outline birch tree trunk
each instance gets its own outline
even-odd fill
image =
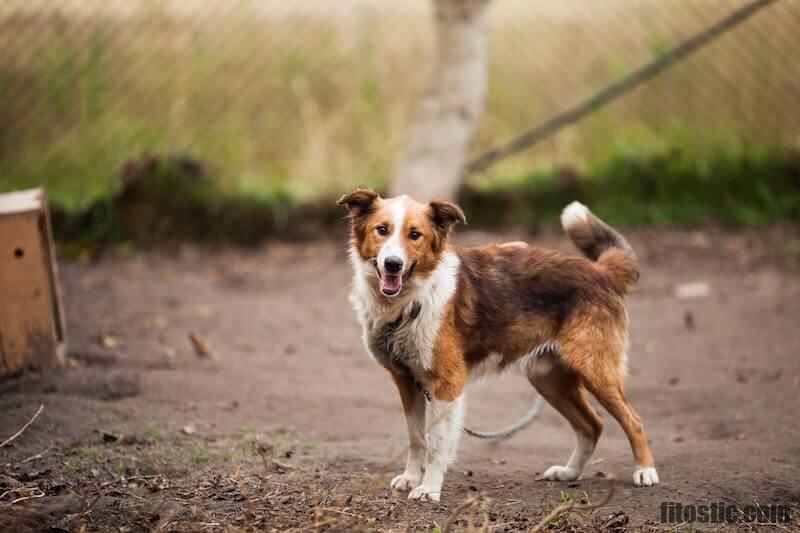
[[[389,192],[393,195],[409,194],[419,201],[426,202],[435,198],[453,201],[458,189],[467,152],[482,111],[487,79],[487,51],[486,8],[491,0],[432,0],[434,4],[435,20],[438,41],[436,62],[431,83],[415,111],[408,140],[400,156]]]

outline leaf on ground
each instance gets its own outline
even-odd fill
[[[199,335],[194,333],[189,333],[189,339],[192,345],[196,355],[201,358],[206,358],[215,359],[215,353],[206,339]]]

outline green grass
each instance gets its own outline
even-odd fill
[[[245,438],[249,436],[253,435],[257,432],[254,428],[247,426],[239,426],[234,429],[233,434],[235,438]]]
[[[203,442],[197,442],[190,456],[190,462],[197,464],[204,464],[219,460],[227,460],[231,457],[230,452],[226,450],[218,451],[210,451]]]
[[[796,147],[784,144],[747,144],[725,130],[701,131],[674,123],[662,136],[646,136],[634,131],[615,140],[608,149],[582,165],[544,168],[531,172],[492,178],[472,177],[465,185],[459,200],[472,226],[536,225],[557,223],[559,211],[572,200],[582,201],[610,223],[624,225],[686,226],[712,222],[739,225],[755,225],[800,218],[800,155]],[[95,192],[91,204],[79,204],[74,188],[54,186],[48,190],[54,206],[54,228],[61,243],[116,243],[121,252],[161,241],[208,240],[254,243],[272,234],[287,237],[317,236],[341,225],[341,213],[334,201],[346,187],[321,192],[315,197],[304,196],[289,186],[246,180],[236,187],[213,174],[214,166],[201,164],[185,157],[143,158],[132,167],[136,185],[126,189],[105,179],[85,183],[79,190]]]
[[[800,217],[800,161],[797,149],[787,145],[766,145],[748,144],[725,132],[703,132],[675,125],[662,137],[652,137],[646,140],[632,136],[618,138],[608,151],[579,168],[550,168],[501,180],[484,181],[474,180],[464,196],[463,206],[470,219],[480,225],[520,224],[530,226],[544,222],[554,223],[560,210],[570,201],[578,200],[587,204],[599,215],[610,222],[627,226],[643,225],[682,226],[713,222],[741,225],[754,225]]]
[[[151,439],[156,441],[162,439],[162,433],[160,429],[156,428],[146,428],[141,432],[146,438]]]

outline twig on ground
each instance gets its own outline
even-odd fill
[[[608,504],[614,495],[615,489],[614,479],[610,477],[608,491],[604,499],[598,502],[582,504],[576,503],[574,499],[566,503],[558,505],[535,526],[530,531],[530,533],[536,533],[542,531],[547,524],[560,515],[572,510],[590,510],[602,507]]]
[[[320,531],[323,524],[321,520],[322,514],[319,508],[315,508],[314,511],[314,529],[317,533]]]
[[[37,488],[30,495],[22,497],[17,498],[3,505],[2,507],[5,508],[9,507],[17,503],[28,500],[34,499],[41,498],[45,496],[44,492]]]
[[[93,487],[96,493],[95,497],[90,503],[89,501],[87,495],[82,494],[72,488],[68,488],[67,490],[73,493],[81,502],[81,512],[74,515],[72,519],[83,518],[89,515],[94,507],[104,494],[103,490],[104,486],[100,486],[95,482],[93,482]],[[112,482],[116,484],[116,481]]]
[[[44,409],[44,404],[41,404],[39,408],[29,421],[24,425],[13,435],[1,443],[0,444],[0,448],[7,446],[21,435],[29,428]]]
[[[10,489],[5,491],[2,493],[0,493],[0,501],[2,501],[7,495],[17,493],[22,493],[22,492],[34,490],[34,488],[32,487],[26,487],[22,486],[24,487],[19,487]]]
[[[46,449],[39,453],[29,457],[19,462],[22,464],[26,464],[41,458],[48,452],[52,449],[53,445],[51,442],[50,446],[49,444]]]
[[[448,533],[458,517],[463,511],[471,507],[486,497],[483,493],[479,493],[467,498],[454,508],[449,517],[443,529],[443,533]]]
[[[332,508],[326,507],[322,507],[320,511],[334,513],[348,516],[357,518],[366,519],[363,515],[348,512]]]
[[[345,479],[340,479],[336,484],[324,497],[321,501],[320,506],[324,509],[327,504],[328,500],[338,488],[344,480]]]

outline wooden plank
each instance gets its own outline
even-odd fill
[[[46,368],[59,363],[56,329],[49,274],[50,264],[42,248],[41,224],[44,219],[41,210],[0,216],[0,306],[0,351],[2,355],[1,375],[27,368]]]
[[[51,295],[51,304],[53,308],[54,324],[56,334],[57,350],[56,356],[58,365],[65,363],[67,338],[66,329],[66,321],[61,294],[54,240],[53,239],[49,205],[45,191],[41,188],[39,196],[42,212],[40,223],[40,232],[41,244],[46,264]]]

